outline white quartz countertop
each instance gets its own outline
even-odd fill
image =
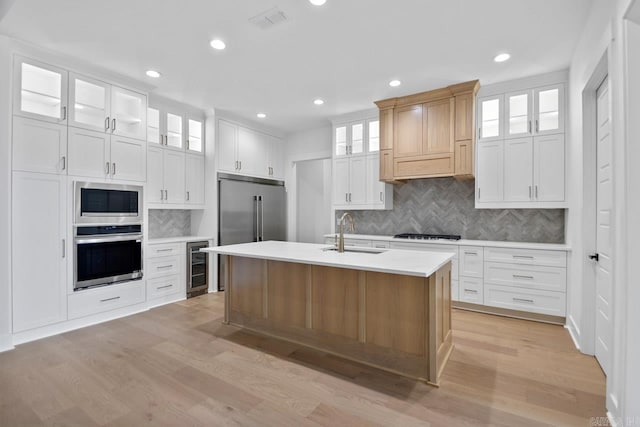
[[[206,241],[213,240],[213,237],[209,236],[182,236],[180,237],[154,238],[148,239],[148,244],[153,244],[174,243],[186,242]]]
[[[495,247],[501,248],[524,249],[552,250],[567,251],[571,250],[570,246],[565,244],[532,243],[524,242],[491,241],[477,240],[468,240],[464,239],[458,240],[423,240],[417,239],[395,238],[393,236],[377,235],[353,234],[344,234],[345,239],[356,239],[376,241],[402,242],[407,243],[443,245],[470,246]],[[333,238],[336,234],[328,234],[323,237],[328,237]]]
[[[429,277],[453,258],[455,254],[435,252],[392,249],[384,249],[379,253],[370,253],[328,251],[332,246],[328,245],[304,243],[272,241],[267,241],[206,248],[201,251],[236,256],[308,264],[360,270],[423,277]]]

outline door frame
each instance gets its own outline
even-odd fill
[[[596,251],[597,211],[597,128],[596,124],[597,106],[597,99],[596,92],[606,77],[610,75],[609,64],[610,49],[608,48],[601,57],[582,93],[583,153],[583,167],[582,180],[583,204],[581,233],[583,242],[583,251],[574,255],[582,258],[582,284],[583,288],[582,299],[582,331],[580,335],[579,346],[582,352],[591,355],[595,354],[596,272],[594,263],[588,259],[588,255]],[[612,224],[615,228],[615,213],[612,211]],[[615,280],[615,268],[612,268],[612,280]],[[616,135],[612,134],[613,144],[615,143]],[[612,244],[613,252],[615,258],[615,244]],[[611,210],[615,211],[615,203]]]

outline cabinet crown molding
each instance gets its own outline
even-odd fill
[[[405,96],[386,99],[374,102],[380,110],[388,109],[396,107],[424,103],[448,98],[466,93],[471,93],[475,95],[478,91],[480,87],[480,83],[477,79],[471,81],[460,83],[437,89],[409,95]]]

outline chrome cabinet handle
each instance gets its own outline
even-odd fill
[[[116,120],[114,117],[112,120],[112,132],[115,132],[116,130]]]
[[[116,174],[116,164],[114,161],[112,164],[112,175],[115,176]]]
[[[482,136],[481,132],[482,128],[480,126],[478,129],[478,139],[481,139],[482,138],[481,134]]]
[[[537,118],[535,121],[535,132],[538,133],[539,133],[539,121]]]
[[[518,302],[522,302],[529,303],[533,304],[535,302],[534,300],[521,298],[513,297],[513,301]]]
[[[535,185],[535,197],[537,200],[539,196],[538,193],[538,185]]]
[[[185,142],[186,149],[189,150],[189,141],[188,138]]]
[[[62,169],[63,171],[66,170],[66,156],[62,156]]]
[[[477,295],[478,291],[479,290],[469,289],[465,288],[464,290],[465,292],[476,293]]]
[[[65,258],[66,256],[66,239],[62,239],[62,258]]]
[[[106,117],[105,122],[105,131],[109,130],[110,126],[110,117]]]
[[[513,258],[518,259],[528,259],[533,260],[534,258],[534,256],[520,255],[512,255]]]
[[[529,197],[531,200],[532,196],[532,186],[529,186]]]
[[[172,263],[171,265],[158,266],[157,269],[162,269],[171,268],[173,267]]]
[[[239,161],[239,170],[243,169],[242,168],[242,163],[243,162]]]
[[[170,252],[174,250],[172,248],[168,248],[166,249],[159,249],[155,251],[157,252]]]
[[[535,278],[532,276],[521,275],[513,274],[513,278],[518,279],[525,279],[532,280]]]
[[[477,252],[473,252],[465,251],[465,255],[478,256],[478,253]]]
[[[384,202],[384,198],[382,190],[380,193],[380,201],[383,202]]]
[[[100,302],[105,302],[117,300],[121,298],[120,296],[116,296],[116,297],[109,298],[100,300]]]
[[[109,175],[110,169],[110,162],[106,162],[106,175]]]
[[[173,284],[168,284],[170,285],[166,285],[158,287],[155,289],[159,290],[168,288],[173,287]]]
[[[186,200],[189,201],[190,201],[190,193],[188,190],[186,193]]]
[[[62,120],[66,120],[67,118],[67,107],[65,106],[63,107],[62,108],[63,115]]]
[[[528,127],[528,133],[531,134],[532,132],[532,124],[531,120],[529,120]]]
[[[164,193],[162,189],[160,191],[161,196],[161,200],[164,200]]]
[[[165,193],[165,200],[168,200],[168,190],[165,189],[164,191]]]
[[[482,189],[478,188],[478,200],[482,199],[481,198],[481,190]]]
[[[348,202],[349,201],[348,194],[349,193],[345,193],[345,201]]]

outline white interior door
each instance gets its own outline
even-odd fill
[[[607,78],[597,90],[597,225],[596,248],[598,257],[596,267],[596,337],[595,354],[604,372],[608,374],[611,364],[612,334],[613,330],[612,317],[612,245],[611,241],[612,231],[612,168],[611,157],[612,147],[610,113],[610,97]]]

